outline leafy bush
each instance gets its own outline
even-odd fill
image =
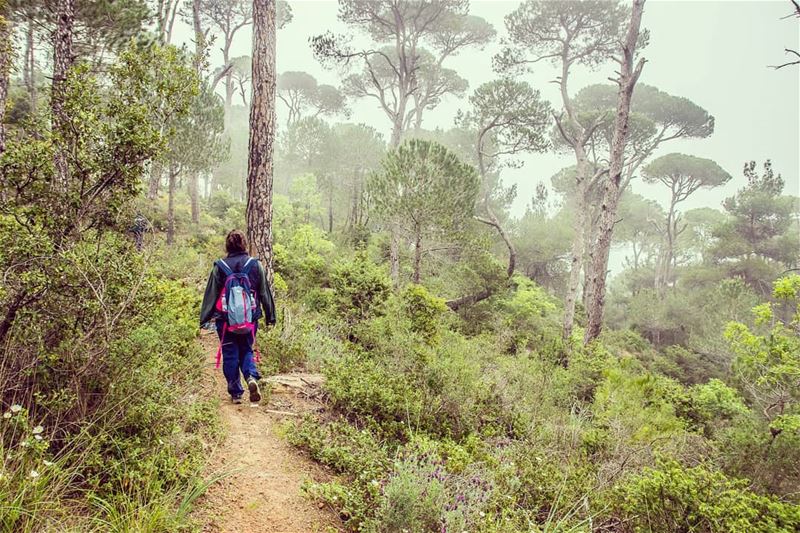
[[[306,290],[327,285],[334,246],[319,228],[309,225],[301,225],[284,238],[274,243],[274,268],[283,275],[290,289],[291,295],[300,295]]]
[[[365,252],[359,251],[351,262],[340,262],[334,269],[331,275],[331,284],[336,296],[337,310],[345,320],[350,322],[363,320],[369,317],[380,313],[380,308],[388,296],[390,289],[390,282],[383,269],[369,260]]]
[[[411,322],[411,330],[433,345],[438,342],[441,326],[441,317],[447,310],[444,300],[432,296],[422,285],[409,285],[404,291],[401,297],[405,311]]]
[[[702,533],[710,533],[722,531],[733,533],[766,532],[776,533],[797,531],[800,526],[800,507],[782,502],[774,498],[761,496],[747,490],[747,481],[733,480],[705,466],[686,468],[673,461],[662,461],[657,468],[647,468],[640,475],[634,476],[616,490],[619,499],[615,510],[627,531],[638,532],[663,531],[692,531]]]

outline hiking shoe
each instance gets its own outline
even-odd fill
[[[261,396],[259,387],[258,382],[252,377],[248,379],[249,398],[251,402],[255,403],[261,401]]]
[[[241,396],[235,397],[232,396],[231,399],[232,403],[235,404],[242,404],[242,398]]]

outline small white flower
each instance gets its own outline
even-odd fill
[[[52,461],[45,460],[44,459],[43,464],[48,467],[55,465],[54,464]]]
[[[35,470],[31,470],[30,475],[31,478],[37,478],[41,475]]]
[[[485,517],[485,513],[481,511],[479,514],[479,515],[481,518]]]
[[[374,486],[378,486],[379,484],[379,482],[377,480],[373,479],[372,481],[371,479],[371,484]]]
[[[9,411],[8,411],[4,413],[3,416],[4,419],[10,419],[12,415],[13,414]]]
[[[22,410],[22,406],[18,404],[13,404],[10,409],[12,413],[17,413],[21,411]]]
[[[42,436],[38,434],[34,435],[34,437],[37,441],[41,441],[42,440]]]
[[[24,448],[27,448],[29,444],[27,440],[20,442],[20,446]]]
[[[36,435],[43,433],[44,429],[43,426],[39,425],[37,425],[37,426],[33,428],[32,432],[35,436]]]

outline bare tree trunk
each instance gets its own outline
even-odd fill
[[[578,185],[578,189],[575,194],[577,199],[574,223],[575,234],[572,241],[570,273],[568,281],[562,332],[562,338],[567,339],[571,336],[574,325],[575,311],[583,263],[585,229],[587,216],[586,209],[586,194],[584,190],[585,178]],[[585,172],[579,165],[578,172]]]
[[[35,52],[36,50],[33,18],[31,17],[28,22],[28,26],[26,32],[26,44],[25,69],[27,72],[27,77],[25,83],[29,97],[31,113],[35,113],[38,108],[38,95],[36,83],[36,69]]]
[[[68,123],[68,118],[64,109],[67,74],[73,62],[73,36],[74,14],[74,0],[62,0],[58,2],[57,13],[57,25],[54,37],[54,64],[52,86],[51,102],[53,129],[57,134],[64,134]],[[58,179],[61,187],[65,188],[68,181],[67,147],[65,147],[63,138],[57,148],[54,161]]]
[[[254,23],[252,61],[252,80],[253,86],[250,115],[250,132],[247,189],[247,205],[246,212],[248,237],[253,254],[261,259],[267,271],[268,280],[271,288],[273,277],[272,229],[273,163],[273,146],[276,123],[275,109],[276,95],[276,7],[275,0],[253,0],[253,17]]]
[[[644,65],[643,58],[634,66],[636,47],[639,36],[642,14],[645,0],[633,0],[631,18],[625,41],[622,46],[622,59],[619,79],[618,100],[610,156],[609,175],[606,181],[603,201],[601,208],[596,245],[592,249],[591,259],[592,263],[590,284],[591,288],[591,298],[588,310],[588,323],[583,342],[588,343],[597,338],[602,329],[608,261],[614,226],[616,222],[618,203],[621,191],[624,151],[628,135],[631,98],[636,83]]]
[[[10,73],[13,54],[12,45],[12,30],[10,22],[6,17],[7,12],[7,8],[5,0],[0,0],[0,155],[5,151],[6,141],[5,118]]]
[[[334,221],[333,206],[333,193],[334,195],[333,186],[333,180],[331,177],[328,194],[329,198],[328,207],[328,233],[331,234],[333,233],[333,225]]]
[[[230,131],[232,117],[231,116],[232,112],[233,94],[234,90],[231,69],[229,68],[230,64],[230,48],[232,44],[232,36],[225,35],[225,42],[223,48],[223,68],[228,69],[222,81],[225,89],[224,112],[224,130],[226,133]],[[254,0],[254,4],[260,0]]]
[[[175,232],[174,201],[177,171],[175,168],[170,168],[168,172],[168,192],[167,231],[167,244],[170,245],[174,244]]]
[[[413,283],[419,284],[421,277],[421,270],[422,248],[422,237],[420,228],[416,228],[415,232],[414,251],[413,279]]]
[[[205,47],[205,35],[202,28],[200,13],[200,0],[193,0],[192,5],[192,18],[195,37],[195,68],[199,79],[203,79],[203,70]],[[191,219],[193,224],[198,224],[200,211],[199,200],[199,177],[196,171],[190,175],[188,182],[191,205]]]
[[[198,224],[199,222],[200,209],[199,202],[199,178],[196,172],[189,177],[188,186],[189,184],[189,191],[191,202],[191,219],[193,224]]]
[[[152,201],[157,199],[159,192],[163,168],[160,162],[154,161],[151,167],[150,176],[148,182],[148,188],[147,199]]]

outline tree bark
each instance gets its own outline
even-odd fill
[[[225,90],[224,111],[224,132],[230,132],[231,120],[233,96],[233,85],[231,69],[228,69],[223,79],[223,82]],[[230,64],[230,49],[232,36],[230,39],[226,35],[226,41],[223,50],[223,60],[224,68]],[[254,7],[257,2],[264,0],[254,0]]]
[[[12,32],[10,21],[6,18],[7,12],[7,8],[5,0],[0,0],[0,155],[5,151],[6,141],[5,116],[7,102],[9,81],[12,59]]]
[[[36,112],[38,105],[38,101],[36,83],[35,60],[34,22],[31,16],[28,21],[26,32],[26,43],[23,74],[23,80],[27,90],[30,104],[31,114]]]
[[[252,60],[252,80],[253,86],[250,115],[250,130],[246,209],[247,231],[252,254],[258,256],[264,264],[271,288],[273,279],[272,228],[273,164],[273,147],[276,123],[275,109],[276,95],[276,7],[275,0],[253,0],[253,16],[254,24]]]
[[[148,187],[147,200],[153,201],[157,199],[159,193],[160,185],[163,169],[162,165],[158,161],[154,161],[151,166],[150,176],[148,182]]]
[[[63,136],[67,128],[68,120],[64,107],[65,102],[66,82],[68,72],[73,62],[74,0],[62,0],[58,2],[57,13],[57,24],[54,36],[54,63],[51,100],[52,118],[52,124],[54,132]],[[63,137],[56,150],[54,161],[58,180],[62,188],[66,189],[68,178],[67,149]]]
[[[578,189],[576,193],[576,209],[573,227],[575,232],[572,244],[570,273],[568,282],[562,331],[562,337],[567,340],[571,337],[574,326],[575,310],[583,263],[585,228],[587,218],[585,193],[584,189],[585,179],[578,183]],[[580,165],[578,172],[581,172]]]
[[[24,293],[17,293],[13,299],[11,299],[2,322],[0,322],[0,347],[4,344],[7,336],[15,320],[17,313],[22,306],[25,300]]]
[[[413,281],[413,283],[418,284],[420,283],[421,276],[422,242],[422,237],[420,228],[417,228],[415,232],[414,251]]]
[[[334,192],[333,179],[331,176],[330,180],[328,194],[329,198],[328,199],[328,233],[331,234],[333,233],[334,216],[333,209],[333,198]]]
[[[199,202],[199,178],[196,172],[190,176],[188,183],[191,202],[191,219],[193,224],[198,224],[199,222],[200,209]]]
[[[177,171],[175,168],[170,168],[168,172],[168,200],[167,223],[167,244],[170,245],[174,244],[175,232],[174,201]]]
[[[625,41],[622,45],[622,58],[620,71],[617,107],[610,157],[609,176],[605,183],[604,197],[601,207],[596,245],[592,249],[591,259],[592,265],[590,282],[591,296],[588,310],[588,323],[583,342],[588,344],[599,336],[602,329],[608,261],[614,226],[616,222],[617,208],[621,192],[624,151],[628,134],[631,96],[644,64],[643,58],[634,66],[636,46],[639,37],[642,14],[645,0],[633,0],[631,16]]]
[[[562,331],[562,336],[565,340],[571,337],[574,324],[575,311],[583,263],[584,244],[585,236],[584,231],[587,220],[587,206],[590,183],[594,178],[590,178],[591,166],[586,150],[586,144],[591,136],[591,132],[587,130],[579,120],[568,91],[568,84],[571,62],[568,56],[568,48],[563,48],[561,58],[561,64],[562,70],[559,85],[562,102],[566,111],[572,137],[562,134],[567,142],[572,146],[576,160],[576,186],[575,197],[576,201],[574,227],[575,234],[573,240],[571,252],[571,265],[566,297]]]

